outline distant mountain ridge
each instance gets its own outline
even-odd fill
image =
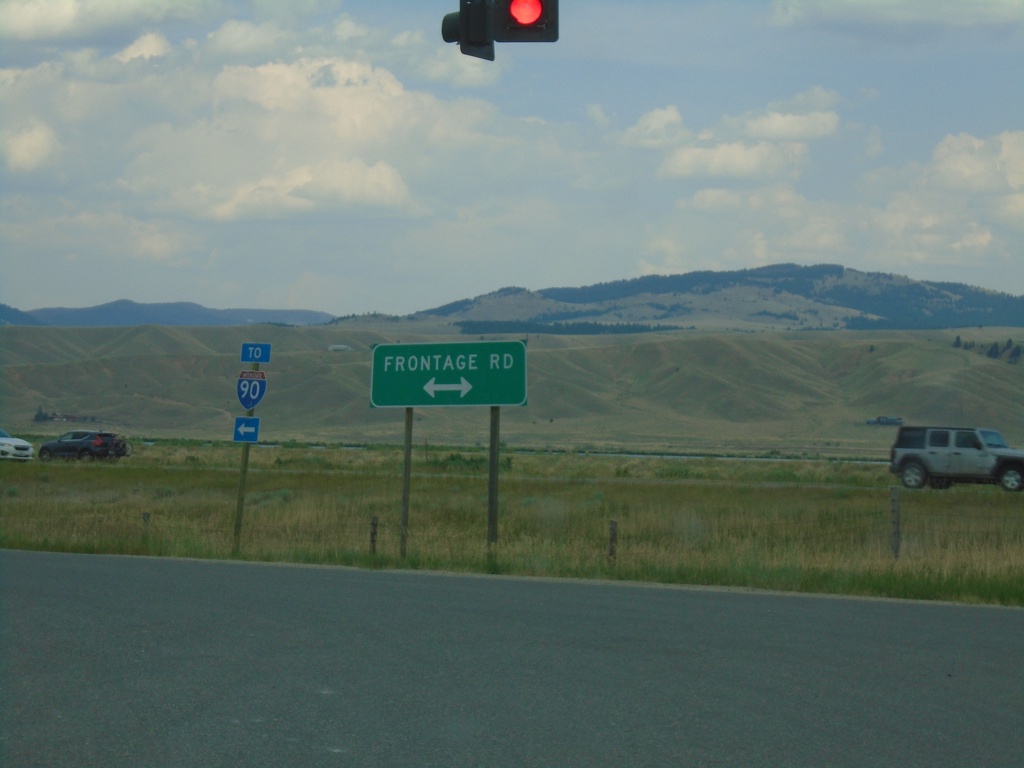
[[[0,326],[7,325],[20,325],[37,326],[42,324],[38,319],[27,313],[5,304],[0,303]]]
[[[183,302],[143,304],[128,300],[120,300],[89,308],[46,308],[17,313],[33,319],[36,324],[48,326],[95,327],[109,327],[148,325],[181,326],[236,326],[266,323],[300,326],[323,324],[334,318],[328,313],[306,310],[230,309],[210,309],[195,303]],[[11,318],[11,324],[28,324]],[[0,325],[6,319],[0,315]]]
[[[89,308],[47,308],[24,312],[0,303],[0,325],[87,326],[240,326],[263,323],[300,326],[329,324],[336,325],[400,320],[418,322],[428,332],[476,334],[499,333],[545,333],[575,335],[634,333],[684,328],[727,330],[921,330],[975,326],[1024,327],[1024,297],[953,283],[920,281],[886,273],[869,273],[830,264],[810,266],[779,264],[737,271],[703,271],[672,275],[654,275],[584,286],[530,290],[513,286],[397,318],[389,316],[354,316],[335,318],[328,313],[304,310],[211,309],[189,302],[146,304],[123,300]]]
[[[555,332],[571,332],[571,328],[590,328],[604,324],[619,333],[633,324],[640,330],[657,330],[664,327],[731,327],[745,330],[770,328],[792,330],[917,330],[974,326],[1024,326],[1024,298],[954,283],[917,281],[897,275],[861,272],[838,265],[805,266],[782,264],[746,270],[718,272],[706,271],[674,275],[654,275],[575,288],[554,288],[535,291],[509,287],[475,299],[459,301],[420,313],[420,317],[440,317],[470,333],[503,332],[539,332],[537,327],[547,325]]]

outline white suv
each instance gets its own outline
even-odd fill
[[[973,428],[904,426],[900,428],[890,454],[890,471],[899,476],[904,486],[915,490],[927,484],[936,489],[946,489],[956,482],[981,483],[998,483],[1005,491],[1018,492],[1024,488],[1024,450],[1010,449],[999,432],[989,429]]]

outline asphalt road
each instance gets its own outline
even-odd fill
[[[288,566],[0,551],[0,648],[2,652],[0,762],[4,766],[205,766],[727,766],[1024,767],[1024,610],[706,590]]]

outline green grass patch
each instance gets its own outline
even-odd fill
[[[447,448],[415,453],[406,557],[400,557],[402,452],[393,448],[287,445],[251,452],[240,553],[232,553],[241,454],[237,445],[158,440],[138,446],[133,457],[118,463],[39,462],[0,466],[0,547],[42,550],[345,565],[371,569],[400,568],[703,585],[1024,606],[1024,497],[991,487],[955,487],[948,491],[902,492],[899,559],[893,557],[889,475],[884,465],[834,461],[733,460],[591,455],[566,452],[509,454],[501,464],[499,542],[487,547],[487,456],[482,448]],[[614,557],[610,557],[612,520],[618,526]],[[371,545],[371,521],[377,518],[376,538]]]

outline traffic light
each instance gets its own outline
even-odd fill
[[[558,0],[460,0],[460,12],[447,14],[442,20],[442,38],[447,42],[458,42],[463,54],[494,61],[494,42],[553,42],[558,40]]]

